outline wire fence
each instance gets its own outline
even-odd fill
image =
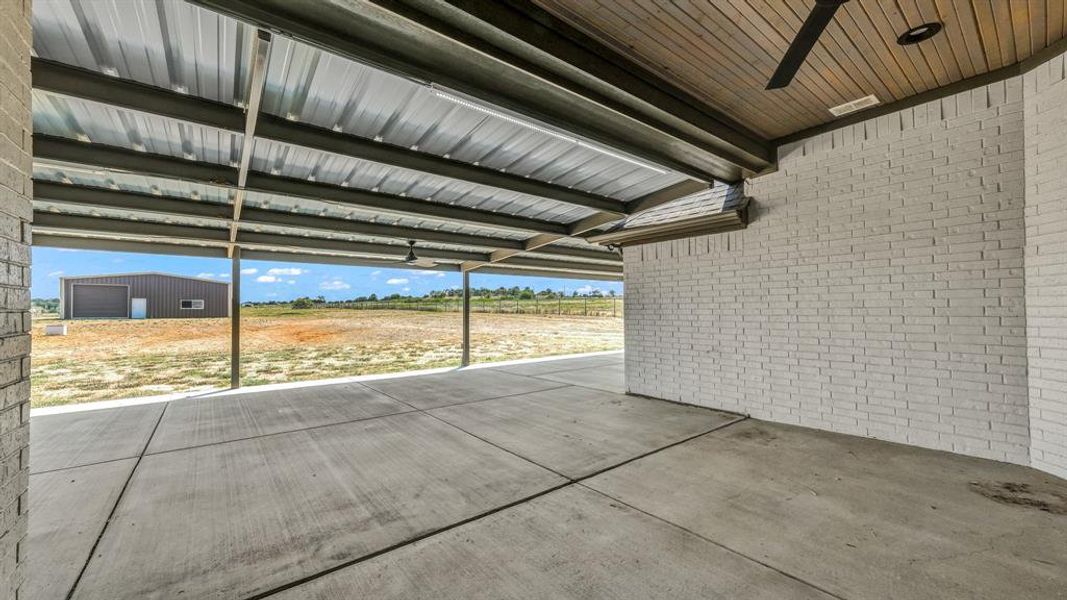
[[[471,313],[478,313],[608,317],[621,318],[624,313],[624,300],[620,297],[563,297],[551,298],[471,297]],[[329,303],[328,307],[360,310],[400,310],[442,312],[462,312],[462,298],[425,298],[420,299],[386,300],[354,302]]]

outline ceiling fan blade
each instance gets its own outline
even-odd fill
[[[437,266],[438,263],[432,259],[423,258],[419,258],[413,262],[408,264],[413,264],[413,265],[426,268],[433,267]]]
[[[849,0],[817,0],[815,4],[778,66],[766,87],[767,90],[778,89],[788,86],[825,28],[833,18],[838,8]]]

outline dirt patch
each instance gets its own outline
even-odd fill
[[[999,503],[1036,509],[1041,511],[1059,515],[1067,515],[1067,492],[1056,490],[1049,486],[1012,482],[975,482],[970,483],[971,490],[983,496]]]
[[[229,319],[162,319],[158,320],[69,321],[68,336],[43,336],[44,321],[34,321],[33,333],[32,406],[42,406],[211,389],[229,385]],[[461,316],[457,313],[380,310],[316,309],[294,310],[284,307],[255,307],[242,310],[242,368],[244,385],[253,385],[452,366],[458,366],[461,354]],[[622,349],[622,318],[478,313],[472,315],[472,360],[478,362]]]

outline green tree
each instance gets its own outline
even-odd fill
[[[310,309],[314,307],[314,303],[311,298],[305,297],[301,297],[294,300],[291,305],[293,309]]]

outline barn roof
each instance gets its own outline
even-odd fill
[[[191,280],[222,285],[229,286],[229,282],[215,280],[206,278],[189,276],[153,271],[146,271],[144,272],[107,273],[87,275],[67,276],[60,277],[60,281],[67,280],[103,278],[111,278],[141,276],[158,276],[179,279]]]

